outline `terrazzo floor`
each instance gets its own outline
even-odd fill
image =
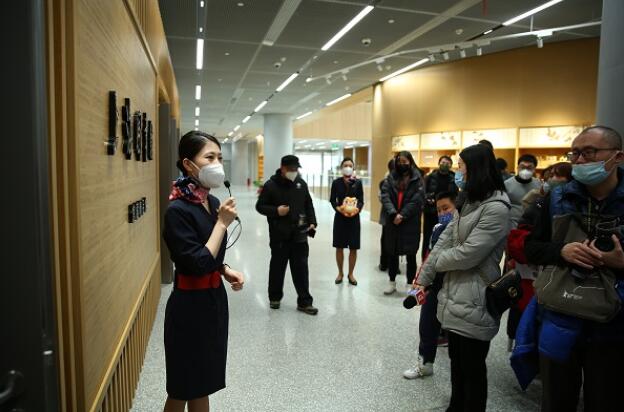
[[[268,230],[266,219],[255,212],[255,190],[235,186],[233,190],[244,227],[240,241],[227,253],[226,262],[246,275],[245,288],[240,293],[228,290],[230,310],[230,330],[227,375],[227,388],[211,396],[211,411],[292,411],[303,412],[340,411],[444,411],[450,398],[450,367],[447,348],[439,348],[433,377],[410,381],[402,378],[402,372],[416,362],[419,309],[405,310],[402,305],[405,277],[399,275],[400,293],[385,297],[382,292],[388,281],[386,273],[378,271],[380,225],[370,222],[366,211],[362,217],[362,244],[356,268],[357,286],[333,284],[337,272],[331,239],[333,215],[331,205],[326,201],[314,200],[319,226],[316,238],[310,241],[310,289],[319,310],[318,316],[314,317],[296,311],[296,294],[288,271],[281,310],[271,310],[268,306],[267,288],[269,259]],[[520,390],[510,367],[503,319],[501,331],[493,341],[487,361],[489,385],[488,411],[538,411],[541,385],[536,381],[525,394]],[[136,412],[161,411],[166,398],[163,338],[164,308],[172,287],[163,284],[160,303],[132,410]],[[223,200],[228,194],[220,190],[212,193]]]

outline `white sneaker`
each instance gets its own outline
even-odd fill
[[[394,281],[389,281],[388,287],[385,289],[383,293],[386,295],[390,295],[394,293],[396,290],[396,282]]]
[[[423,378],[429,376],[433,375],[433,363],[427,363],[423,364],[421,359],[419,358],[417,365],[407,370],[403,373],[404,378],[409,379]]]

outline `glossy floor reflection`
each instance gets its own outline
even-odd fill
[[[269,253],[267,220],[255,212],[255,191],[245,188],[234,188],[243,225],[243,234],[239,242],[228,252],[226,260],[232,267],[243,270],[246,275],[245,289],[237,294],[228,289],[230,304],[230,332],[228,362],[227,388],[211,397],[211,411],[315,411],[444,411],[450,396],[450,374],[447,348],[439,349],[434,376],[423,380],[407,381],[402,376],[403,370],[412,365],[416,358],[418,322],[418,309],[406,310],[402,307],[403,291],[387,298],[382,292],[387,282],[387,274],[378,271],[380,226],[368,220],[368,215],[362,215],[362,246],[355,271],[359,284],[355,287],[348,284],[334,285],[334,279],[337,273],[331,239],[333,212],[327,201],[315,201],[319,225],[316,238],[311,241],[310,266],[311,291],[320,315],[313,317],[296,311],[296,295],[288,273],[281,310],[269,310],[267,292]],[[521,392],[510,368],[506,348],[507,340],[503,328],[493,342],[488,358],[489,388],[488,411],[539,411],[540,383],[532,385],[527,393]],[[163,340],[164,306],[171,290],[171,286],[163,286],[161,301],[132,411],[161,411],[166,397]],[[224,191],[213,193],[223,200],[227,195]],[[406,281],[404,276],[397,279],[401,284]]]

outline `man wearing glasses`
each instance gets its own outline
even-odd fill
[[[613,249],[608,252],[597,249],[592,237],[584,242],[561,243],[550,241],[553,216],[579,213],[592,219],[615,218],[619,226],[624,225],[624,171],[621,167],[624,163],[624,155],[621,136],[613,129],[603,126],[594,126],[583,130],[574,140],[567,159],[572,163],[574,180],[553,190],[544,201],[541,211],[533,230],[525,242],[525,253],[528,263],[538,265],[572,266],[591,273],[597,267],[610,269],[617,277],[616,289],[622,298],[624,294],[624,253],[621,239],[612,235]],[[548,310],[544,309],[539,340],[539,366],[543,384],[542,411],[576,411],[580,390],[583,385],[584,411],[613,411],[622,409],[620,383],[624,367],[624,312],[621,308],[615,318],[606,323],[593,322],[576,317],[557,314],[558,323],[549,321]],[[571,351],[565,362],[554,360],[551,352],[547,352],[544,348],[553,342],[566,352]]]

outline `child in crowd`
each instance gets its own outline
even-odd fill
[[[418,351],[418,362],[414,367],[405,371],[403,375],[406,379],[414,379],[429,376],[433,374],[433,364],[435,360],[438,345],[442,343],[446,340],[440,339],[441,325],[437,318],[437,310],[438,302],[437,295],[443,283],[443,273],[437,273],[434,282],[427,290],[426,302],[422,305],[420,313],[419,329],[420,341]],[[442,192],[437,195],[436,202],[439,223],[433,229],[429,250],[432,250],[440,236],[454,217],[456,209],[456,193],[450,192]],[[418,277],[414,281],[414,285],[417,283]]]

